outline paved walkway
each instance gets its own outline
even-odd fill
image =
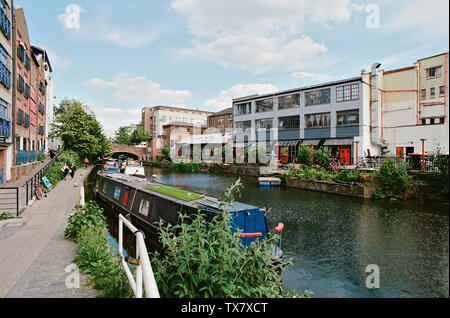
[[[13,219],[0,222],[0,297],[29,298],[82,298],[95,297],[98,292],[91,287],[86,285],[86,277],[81,275],[80,289],[66,288],[66,280],[71,273],[66,271],[67,266],[72,264],[77,250],[76,244],[64,239],[64,231],[68,217],[73,211],[74,207],[79,201],[79,190],[92,168],[86,169],[78,169],[73,181],[70,177],[66,181],[62,181],[43,199],[26,208],[19,219]]]

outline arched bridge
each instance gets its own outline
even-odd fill
[[[120,144],[114,144],[112,145],[113,151],[113,157],[117,157],[120,155],[124,155],[128,157],[131,157],[138,160],[143,160],[141,159],[145,158],[146,152],[146,148],[142,147],[138,147],[134,145]]]

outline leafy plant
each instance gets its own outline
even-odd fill
[[[93,201],[88,201],[84,207],[80,206],[75,207],[76,211],[68,220],[68,224],[65,230],[65,237],[70,239],[77,240],[80,232],[85,228],[101,227],[105,224],[105,217],[103,214],[103,209],[97,204]]]
[[[76,262],[80,269],[89,275],[89,282],[97,289],[101,291],[100,297],[111,298],[126,298],[134,296],[126,276],[120,265],[119,261],[114,255],[110,248],[108,240],[108,234],[106,222],[103,213],[103,209],[93,201],[88,201],[84,207],[76,206],[76,212],[68,219],[68,225],[65,230],[65,237],[69,238],[77,242],[78,246],[77,254],[74,261]]]
[[[404,164],[396,165],[396,164],[393,158],[387,158],[382,164],[376,176],[379,183],[380,183],[380,187],[377,192],[379,192],[376,197],[384,197],[389,198],[393,200],[397,200],[404,197],[406,190],[413,181],[411,177],[408,172],[410,169],[408,164]],[[410,197],[414,194],[409,193]]]
[[[314,164],[319,166],[323,168],[328,168],[329,164],[330,164],[331,152],[328,150],[321,148],[316,150],[315,150],[313,154],[313,160]]]
[[[306,165],[310,165],[311,163],[311,151],[310,147],[306,146],[301,146],[298,150],[296,159],[298,163]]]

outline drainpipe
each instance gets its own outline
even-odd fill
[[[371,72],[371,98],[370,102],[371,106],[371,142],[376,145],[381,147],[383,144],[381,141],[381,107],[379,99],[378,76],[378,69],[382,64],[377,62],[372,65]]]

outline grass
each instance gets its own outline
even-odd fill
[[[149,185],[143,187],[146,188],[146,189],[166,195],[171,197],[174,198],[188,202],[196,200],[202,198],[203,196],[199,194],[180,189],[163,185]]]

